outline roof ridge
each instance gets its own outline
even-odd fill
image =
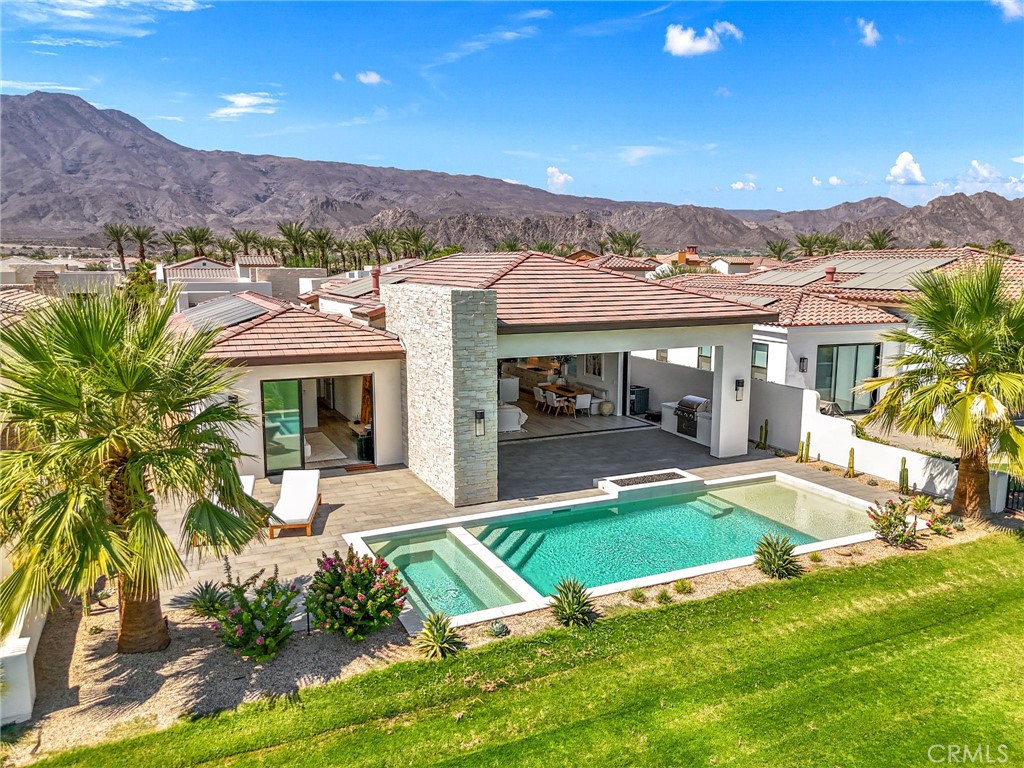
[[[268,310],[264,313],[256,317],[226,328],[222,328],[215,343],[219,344],[224,341],[231,339],[243,332],[259,326],[278,316],[288,311],[292,305],[287,305],[274,310]]]
[[[290,305],[289,309],[294,310],[332,321],[342,325],[356,329],[369,331],[387,338],[400,339],[399,335],[392,332],[377,328],[337,313],[328,313],[305,306]]]
[[[481,286],[481,288],[490,288],[493,284],[530,258],[535,255],[548,256],[552,256],[549,254],[544,254],[543,252],[526,250],[528,251],[519,252],[521,254],[508,265],[499,270],[487,279]],[[568,259],[562,259],[571,264]],[[508,252],[512,254],[518,252]]]

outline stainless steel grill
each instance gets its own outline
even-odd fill
[[[674,413],[677,418],[677,432],[691,437],[697,437],[697,413],[708,412],[711,405],[710,400],[696,395],[687,395],[680,399],[675,406]]]

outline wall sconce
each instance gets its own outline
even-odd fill
[[[239,404],[239,395],[228,395],[227,400],[228,404],[235,406]]]
[[[742,401],[744,391],[745,383],[744,379],[735,379],[735,393],[736,401]]]
[[[799,357],[799,371],[803,373],[808,371],[808,357]]]
[[[482,409],[478,409],[474,411],[475,427],[475,434],[477,437],[481,437],[485,435],[485,411]]]

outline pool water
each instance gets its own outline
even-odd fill
[[[757,541],[765,532],[786,535],[797,545],[869,531],[866,513],[832,499],[775,482],[764,482],[718,489],[711,493],[670,497],[534,515],[466,529],[541,594],[553,594],[555,586],[563,577],[573,577],[593,587],[751,555]]]
[[[409,588],[408,599],[413,608],[423,617],[438,610],[453,616],[517,603],[523,600],[475,558],[456,538],[446,531],[430,533],[375,543],[370,546],[377,553],[399,569],[400,576]]]

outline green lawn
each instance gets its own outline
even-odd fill
[[[1010,765],[1024,765],[1024,668],[1020,657],[1024,632],[1024,539],[994,534],[973,543],[855,568],[818,571],[793,581],[723,594],[711,599],[616,616],[583,631],[556,630],[528,638],[512,638],[440,663],[405,663],[304,692],[294,700],[250,706],[118,743],[58,755],[44,765],[137,766],[214,764],[304,766],[555,766],[566,765],[779,766],[928,766],[931,744],[981,745],[1007,745]]]

